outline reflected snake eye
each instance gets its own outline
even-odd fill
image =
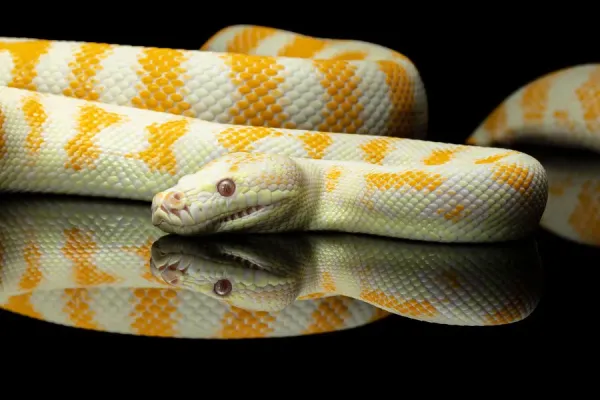
[[[213,289],[214,293],[220,296],[226,296],[231,293],[232,289],[232,284],[229,280],[225,279],[221,279],[215,283]]]
[[[236,186],[232,179],[222,179],[217,185],[217,189],[218,191],[222,196],[227,197],[231,196],[235,192]]]

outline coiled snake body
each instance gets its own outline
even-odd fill
[[[465,145],[425,141],[428,113],[424,86],[414,65],[403,55],[377,45],[355,41],[317,39],[275,29],[251,26],[231,26],[214,35],[199,51],[134,47],[123,45],[7,38],[0,39],[0,190],[92,196],[152,202],[144,218],[166,232],[255,232],[333,230],[439,242],[488,242],[525,237],[540,224],[554,233],[581,243],[599,245],[600,183],[594,158],[575,163],[535,157],[510,147],[517,141],[530,140],[600,151],[598,119],[595,103],[600,85],[600,68],[593,65],[571,68],[543,77],[514,93],[471,135]],[[192,330],[161,313],[165,334],[139,327],[151,319],[142,311],[152,303],[184,317],[190,305],[200,305],[210,297],[193,297],[195,291],[184,291],[185,302],[170,293],[163,280],[153,281],[162,292],[143,291],[151,278],[138,270],[133,283],[108,266],[115,250],[93,240],[119,228],[122,216],[102,227],[93,227],[93,200],[88,200],[89,207],[72,216],[55,216],[57,232],[47,234],[28,223],[27,212],[2,215],[2,280],[5,308],[28,315],[45,316],[36,297],[58,293],[64,307],[48,309],[45,320],[122,332],[200,337],[228,337],[238,331]],[[251,336],[285,335],[326,330],[330,328],[309,329],[302,310],[332,307],[337,296],[295,302],[280,312],[278,308],[295,296],[310,297],[307,287],[324,289],[322,272],[314,280],[299,276],[288,277],[288,300],[262,303],[256,297],[234,298],[244,306],[260,304],[272,311],[260,315],[270,321],[286,321],[266,334],[247,333]],[[357,299],[391,312],[414,316],[417,309],[428,318],[452,324],[451,314],[426,314],[422,299],[405,309],[406,301],[359,294],[364,281],[354,281],[338,293],[356,297],[358,303],[344,303],[350,319],[337,327],[357,326],[381,315]],[[457,323],[468,324],[517,320],[530,313],[536,301],[520,303],[510,296],[515,318],[481,315],[463,310]],[[187,267],[183,274],[160,270],[157,275],[172,283],[204,291],[202,269]],[[110,290],[121,291],[122,305],[103,315],[98,303],[111,298]],[[75,269],[56,281],[57,260]],[[77,309],[78,319],[68,323],[65,311]],[[14,241],[10,233],[22,228],[22,240]],[[46,242],[61,246],[62,253],[39,244]],[[438,298],[438,311],[449,304],[447,298]],[[93,323],[86,307],[95,310],[98,317]],[[31,289],[49,281],[48,291]],[[132,305],[126,316],[114,311]],[[123,288],[100,287],[108,282]],[[254,296],[265,292],[254,287]],[[42,210],[30,204],[32,213]]]
[[[149,336],[230,339],[305,335],[358,327],[391,315],[448,325],[493,326],[514,323],[528,317],[540,302],[542,269],[533,239],[497,244],[472,245],[436,244],[350,234],[230,235],[200,239],[167,234],[151,224],[147,204],[86,197],[33,197],[18,195],[0,199],[0,247],[3,263],[0,273],[0,308],[29,317],[77,328]]]
[[[219,32],[199,52],[87,43],[14,39],[0,43],[0,110],[2,114],[0,189],[102,196],[153,201],[153,221],[166,232],[188,232],[334,230],[440,242],[487,242],[524,237],[537,228],[547,200],[546,174],[540,163],[530,155],[512,150],[422,141],[427,127],[427,108],[424,86],[414,65],[404,56],[383,47],[363,42],[321,40],[262,27],[234,26]]]

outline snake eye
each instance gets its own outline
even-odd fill
[[[222,179],[217,185],[217,189],[218,191],[222,196],[227,197],[231,196],[235,192],[236,186],[232,179]]]
[[[221,279],[214,284],[213,290],[217,295],[222,296],[227,296],[232,290],[232,285],[230,281],[226,279]]]

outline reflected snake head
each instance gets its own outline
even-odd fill
[[[206,164],[196,173],[183,176],[176,185],[154,196],[152,204],[152,223],[165,232],[186,235],[235,231],[250,231],[256,229],[268,230],[268,226],[279,226],[286,223],[293,210],[294,199],[299,193],[302,182],[302,173],[293,160],[288,157],[261,153],[244,153],[238,152],[225,155]]]
[[[278,257],[262,257],[265,252],[273,253],[273,249],[256,249],[240,241],[214,240],[207,238],[202,239],[177,235],[167,235],[154,242],[151,251],[150,267],[153,274],[169,285],[177,288],[201,293],[233,306],[248,310],[267,311],[280,311],[294,301],[299,294],[301,282],[299,276],[288,269],[275,265]]]

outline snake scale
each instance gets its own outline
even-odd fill
[[[526,237],[540,225],[554,233],[577,242],[595,245],[600,244],[600,180],[594,157],[560,159],[552,156],[535,157],[511,145],[529,141],[599,152],[597,100],[600,87],[600,68],[594,65],[574,67],[545,76],[514,92],[470,135],[465,145],[426,141],[428,110],[424,85],[415,66],[407,57],[390,49],[362,41],[321,39],[265,27],[237,25],[220,30],[199,51],[23,38],[0,38],[0,191],[76,195],[153,202],[147,218],[164,233],[266,232],[329,230],[437,242],[493,242]],[[1,252],[17,261],[20,248],[12,240]],[[83,212],[68,223],[83,223],[94,236],[92,223]],[[308,306],[304,299],[289,306],[291,320],[296,309]],[[40,246],[35,255],[60,257]],[[31,226],[28,235],[45,235]],[[12,220],[2,229],[16,229]],[[36,309],[26,302],[20,304],[30,311]],[[64,316],[55,315],[51,320],[64,321]],[[10,271],[10,264],[3,264],[2,272]],[[330,302],[328,296],[314,301]]]
[[[143,203],[94,198],[10,195],[0,201],[0,242],[4,267],[0,272],[0,308],[25,316],[81,329],[149,336],[226,339],[298,336],[356,328],[392,315],[440,324],[475,326],[497,326],[521,321],[532,313],[540,302],[542,269],[534,239],[481,245],[465,244],[457,245],[407,241],[373,236],[338,233],[331,234],[308,232],[302,234],[228,235],[200,239],[165,233],[150,222],[148,206]]]

